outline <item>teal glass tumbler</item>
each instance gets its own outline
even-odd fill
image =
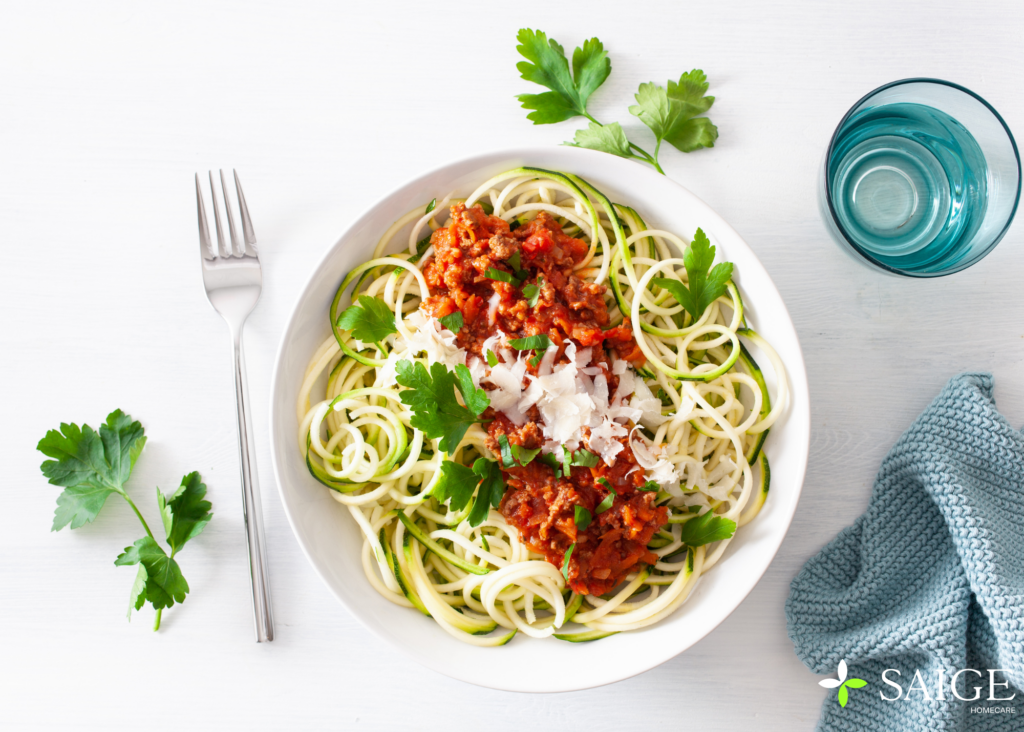
[[[955,273],[977,262],[995,247],[1010,226],[1021,195],[1021,164],[1014,137],[997,111],[981,97],[958,85],[937,79],[916,78],[893,82],[878,88],[859,100],[841,120],[827,147],[820,170],[819,201],[822,216],[832,237],[854,258],[867,266],[890,274],[915,277],[934,277]]]

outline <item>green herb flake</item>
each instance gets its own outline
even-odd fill
[[[487,350],[485,355],[488,364],[491,368],[495,367],[498,363],[498,358],[496,354],[491,350]]]
[[[464,319],[460,310],[447,315],[438,319],[445,328],[454,333],[458,333],[462,328],[464,324]]]
[[[514,455],[520,464],[524,466],[533,461],[540,452],[540,448],[532,449],[527,449],[513,443],[512,450]]]
[[[512,448],[506,435],[504,434],[499,434],[498,440],[503,467],[508,468],[514,467],[515,463],[512,452]]]
[[[429,214],[436,209],[437,198],[433,198],[428,204],[425,209],[424,215]]]
[[[645,492],[656,492],[660,490],[659,484],[653,481],[647,481],[642,486],[637,489]]]
[[[595,515],[599,515],[610,509],[613,505],[617,493],[607,479],[602,477],[597,479],[597,482],[606,488],[609,492],[601,502],[595,509]]]
[[[518,273],[521,268],[521,262],[520,253],[517,249],[513,254],[507,261],[508,265],[512,267],[514,271]]]
[[[544,334],[538,334],[522,338],[509,340],[509,345],[513,348],[520,351],[527,350],[545,350],[552,345],[551,341],[548,335]]]
[[[599,457],[595,454],[589,451],[581,449],[572,453],[571,461],[571,465],[582,467],[596,467],[600,461]]]
[[[574,521],[577,528],[578,532],[585,532],[591,523],[593,517],[590,511],[586,508],[577,504],[575,507],[575,512]]]
[[[568,582],[569,561],[575,548],[575,543],[572,543],[566,551],[563,558],[562,572],[564,579]]]
[[[512,284],[514,280],[512,274],[493,268],[488,268],[484,274],[485,277],[496,281],[506,282],[504,283]]]

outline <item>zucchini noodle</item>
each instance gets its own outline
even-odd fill
[[[730,280],[725,293],[707,307],[696,322],[655,279],[666,278],[688,284],[683,236],[648,226],[636,210],[611,200],[574,174],[519,167],[485,181],[465,199],[448,192],[435,207],[422,206],[400,217],[376,245],[373,258],[344,276],[330,309],[332,335],[312,354],[297,397],[298,445],[310,472],[352,516],[363,535],[362,563],[368,582],[387,600],[427,615],[458,640],[478,646],[504,646],[519,632],[528,637],[584,642],[651,625],[674,613],[690,597],[702,574],[719,562],[732,538],[693,547],[684,543],[684,524],[708,512],[735,522],[738,531],[757,516],[767,497],[771,472],[763,447],[766,436],[787,406],[788,390],[783,364],[771,346],[748,326],[739,288]],[[658,562],[637,567],[614,591],[599,598],[570,591],[561,570],[525,544],[499,511],[492,508],[481,525],[469,526],[469,507],[456,512],[433,496],[445,459],[470,467],[479,457],[501,460],[487,448],[487,431],[477,422],[450,455],[410,424],[413,415],[387,371],[391,354],[430,365],[421,331],[440,327],[418,309],[430,293],[421,266],[433,255],[420,236],[449,225],[447,205],[480,203],[491,215],[525,224],[543,210],[554,217],[566,233],[590,245],[574,272],[583,281],[606,285],[611,328],[628,318],[647,365],[635,370],[636,394],[662,402],[657,418],[630,425],[630,445],[643,469],[669,471],[676,479],[661,482],[654,502],[668,508],[668,519],[647,546]],[[362,343],[336,325],[343,305],[361,296],[377,297],[394,313],[397,332],[375,343]],[[773,400],[750,346],[768,357],[777,383]]]

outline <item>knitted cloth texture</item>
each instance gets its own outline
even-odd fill
[[[849,666],[848,678],[865,679],[867,686],[848,690],[848,704],[841,708],[835,688],[827,694],[817,729],[850,732],[940,730],[1024,730],[1024,631],[1024,437],[996,411],[990,374],[966,373],[955,377],[898,441],[880,466],[867,511],[804,566],[792,583],[786,607],[788,631],[800,659],[816,674],[833,674],[843,658]],[[989,669],[995,670],[995,697],[1016,697],[1010,702],[989,701]],[[978,701],[961,701],[953,695],[949,682],[960,669],[976,669],[980,674],[960,673],[955,686],[959,696]],[[881,675],[888,668],[887,677],[903,687],[899,700],[889,701],[899,690],[884,683]]]

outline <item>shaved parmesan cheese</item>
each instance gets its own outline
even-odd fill
[[[429,317],[420,309],[406,317],[405,322],[410,328],[412,339],[406,339],[407,357],[422,353],[426,354],[428,361],[441,363],[452,369],[457,365],[465,365],[467,352],[456,345],[456,334],[447,329],[435,318]],[[402,350],[396,340],[395,352]]]
[[[653,430],[671,418],[662,415],[662,405],[660,400],[654,396],[642,379],[636,379],[632,398],[629,406],[640,411],[642,415],[638,420],[646,427]]]
[[[631,434],[630,443],[635,457],[638,463],[645,469],[647,477],[662,486],[678,485],[680,477],[673,464],[664,457],[656,456],[651,446],[647,444],[645,439],[641,434],[637,440]],[[670,455],[676,452],[675,445],[662,445],[658,450],[660,455]],[[633,435],[634,435],[639,428],[634,428]]]
[[[498,291],[494,291],[488,303],[488,320],[489,324],[494,325],[496,321],[497,311],[500,302],[501,296]]]

